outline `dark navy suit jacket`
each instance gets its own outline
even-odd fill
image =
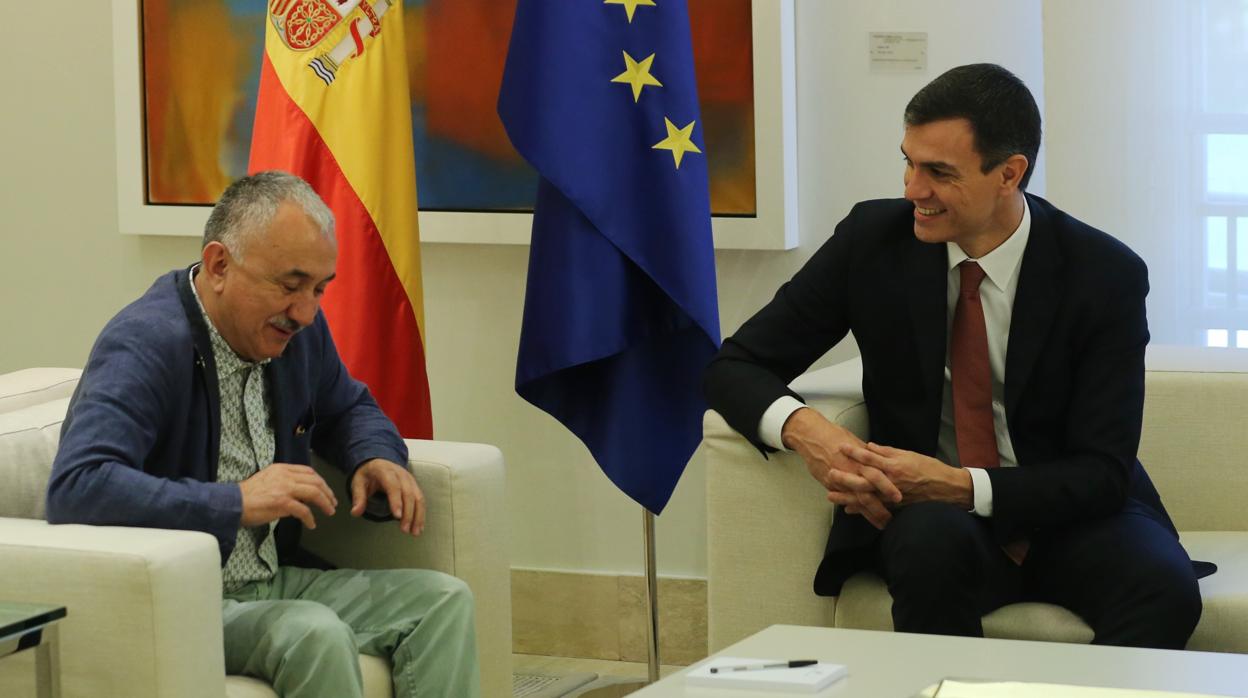
[[[1032,221],[1013,308],[1005,368],[1005,405],[1009,431],[1020,467],[989,470],[995,508],[990,527],[998,543],[1039,534],[1045,529],[1134,509],[1175,529],[1136,456],[1140,437],[1144,395],[1144,354],[1149,337],[1146,318],[1147,270],[1144,262],[1121,242],[1067,215],[1039,197],[1027,195]],[[781,395],[794,395],[786,385],[852,331],[863,360],[862,388],[869,415],[871,440],[935,457],[939,432],[946,351],[946,287],[948,267],[945,245],[920,242],[913,233],[913,205],[903,199],[860,202],[837,227],[833,236],[765,307],[728,339],[706,373],[707,402],[737,430],[766,452],[756,433],[763,411]],[[861,516],[836,516],[814,587],[821,594],[836,594],[844,580],[870,562],[877,533]]]
[[[144,295],[129,305],[108,323],[94,345],[65,420],[47,491],[48,522],[122,525],[203,531],[217,537],[223,563],[233,548],[243,506],[238,483],[216,483],[221,425],[217,376],[208,331],[190,287],[188,270],[178,270],[160,277]],[[277,462],[310,464],[310,448],[350,475],[362,462],[378,456],[404,465],[408,454],[406,445],[363,385],[350,377],[338,356],[323,314],[318,313],[313,324],[293,336],[282,356],[268,363],[265,374],[271,403]],[[279,553],[284,562],[295,552],[297,520],[285,518],[278,530]]]

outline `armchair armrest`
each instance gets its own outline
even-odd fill
[[[708,626],[710,651],[714,652],[774,623],[833,626],[836,599],[816,596],[811,586],[823,554],[834,508],[817,482],[810,476],[801,458],[790,452],[774,453],[765,458],[745,438],[730,428],[718,413],[708,410],[703,423],[707,463]],[[816,409],[835,422],[862,436],[867,432],[867,417],[859,387],[861,363],[851,361],[799,377],[792,385]]]
[[[60,624],[62,690],[66,698],[96,696],[219,698],[225,694],[225,682],[221,614],[220,560],[216,540],[204,533],[153,529],[72,525],[52,526],[41,520],[0,518],[0,599],[67,606],[68,615]],[[33,695],[31,668],[24,662],[9,660],[0,664],[0,695]]]
[[[308,550],[341,567],[357,569],[386,568],[418,568],[438,570],[455,576],[467,583],[474,595],[483,695],[511,695],[511,630],[510,567],[506,533],[508,526],[504,487],[504,466],[501,452],[491,445],[407,439],[410,455],[408,464],[425,494],[427,509],[425,529],[418,539],[402,533],[394,522],[379,523],[349,516],[349,502],[341,501],[334,517],[318,518],[318,529],[304,532],[302,543]],[[345,492],[342,473],[322,462],[315,463],[317,468],[335,493]]]

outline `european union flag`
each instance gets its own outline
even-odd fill
[[[522,397],[555,417],[585,443],[610,480],[653,513],[661,513],[701,436],[700,376],[720,342],[707,175],[686,0],[519,0],[499,101],[499,112],[512,143],[541,176],[535,207],[525,305],[515,388]]]

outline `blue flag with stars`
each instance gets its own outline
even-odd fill
[[[686,0],[519,0],[499,100],[499,114],[514,147],[539,173],[522,329],[517,363],[516,390],[523,398],[555,417],[585,443],[607,476],[628,495],[653,513],[662,512],[701,436],[701,375],[720,342],[707,175]]]

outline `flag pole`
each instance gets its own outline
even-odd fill
[[[609,685],[589,690],[579,695],[583,698],[615,698],[627,695],[659,680],[658,609],[656,552],[655,539],[655,515],[650,511],[642,506],[646,589],[645,600],[648,676],[647,680],[627,682]]]
[[[655,536],[655,518],[653,513],[643,506],[643,529],[646,583],[645,605],[647,620],[647,638],[648,676],[649,684],[659,681],[659,652],[657,574]]]

